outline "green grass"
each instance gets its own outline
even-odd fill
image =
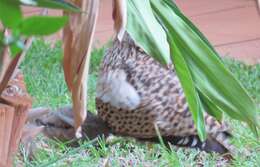
[[[28,160],[28,157],[24,156],[25,166],[76,166],[102,166],[103,162],[108,159],[110,166],[163,166],[196,166],[196,163],[200,162],[205,166],[211,167],[223,163],[216,154],[209,154],[201,153],[196,150],[177,148],[173,147],[171,151],[166,151],[163,146],[156,144],[149,150],[145,144],[137,142],[133,140],[120,139],[120,142],[110,146],[106,146],[103,139],[98,142],[101,147],[97,147],[87,141],[83,141],[78,148],[68,147],[65,143],[44,139],[40,136],[39,141],[47,143],[48,147],[38,150],[35,159],[31,161]],[[70,98],[70,94],[67,89],[64,79],[61,62],[62,56],[61,46],[59,43],[53,48],[42,41],[35,41],[27,55],[25,60],[22,65],[22,69],[24,73],[29,93],[34,97],[34,106],[44,106],[57,107],[71,103]],[[234,144],[241,152],[231,166],[238,166],[245,167],[258,166],[260,163],[260,141],[256,139],[246,126],[236,121],[229,120],[234,136]],[[236,61],[225,59],[224,62],[234,74],[235,77],[239,79],[257,103],[260,104],[260,65],[252,66],[248,66]],[[92,54],[88,93],[88,109],[95,113],[95,87],[98,69],[105,48],[100,49],[95,49]],[[193,160],[198,158],[198,154],[200,160]],[[247,157],[244,152],[247,150]]]

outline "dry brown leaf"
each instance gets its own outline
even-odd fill
[[[11,59],[7,51],[7,47],[4,47],[0,56],[1,65],[0,66],[0,83],[4,75],[8,65],[10,63]]]
[[[98,14],[99,6],[99,0],[72,0],[73,3],[78,6],[81,7],[82,13],[65,13],[65,15],[69,15],[70,19],[68,25],[64,29],[63,33],[64,39],[64,63],[63,65],[66,83],[67,83],[68,87],[72,94],[73,108],[74,118],[76,133],[76,137],[81,137],[81,127],[86,117],[86,106],[87,101],[86,97],[87,89],[87,76],[89,68],[89,64],[91,47]]]
[[[2,79],[0,81],[0,95],[4,89],[5,89],[8,84],[9,81],[15,76],[17,71],[16,71],[24,57],[29,47],[31,46],[32,40],[31,38],[30,38],[25,41],[25,48],[22,53],[18,54],[16,57],[11,60],[10,57],[10,52],[8,48],[6,46],[4,49],[3,55],[2,55],[5,61],[4,64],[4,70],[3,68],[4,74],[3,72]]]
[[[6,69],[4,70],[3,77],[0,84],[0,93],[1,95],[4,89],[5,89],[14,73],[15,73],[15,70],[17,66],[18,62],[21,57],[21,55],[17,55],[16,57],[12,59],[8,65],[6,63]],[[4,56],[5,55],[9,55],[9,52],[7,48],[5,48]]]
[[[117,34],[117,37],[119,41],[121,41],[126,30],[127,20],[127,7],[126,0],[113,0],[113,13],[114,27]]]

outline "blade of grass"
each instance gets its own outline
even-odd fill
[[[173,166],[179,167],[181,166],[180,163],[177,153],[175,152],[171,149],[169,150],[165,144],[161,135],[158,127],[157,124],[154,124],[154,127],[158,138],[161,145],[163,149],[163,153],[166,154],[167,158],[170,162],[169,161],[170,165],[175,165]]]
[[[92,147],[93,144],[98,141],[98,139],[94,139],[94,140],[89,141],[80,146],[81,147],[75,148],[69,151],[65,154],[60,157],[59,157],[48,162],[44,164],[42,164],[38,167],[42,167],[51,166],[55,164],[60,161],[64,160],[65,159],[71,155],[73,155],[79,152],[79,151],[84,149],[84,150],[88,148]]]

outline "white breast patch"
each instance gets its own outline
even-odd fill
[[[96,97],[103,101],[105,103],[109,103],[113,106],[117,108],[120,108],[130,110],[137,108],[140,103],[140,97],[136,90],[126,79],[126,73],[122,70],[110,70],[109,72],[105,73],[104,73],[100,76],[97,84]]]

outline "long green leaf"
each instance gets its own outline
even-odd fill
[[[9,28],[13,28],[19,23],[22,18],[22,13],[18,2],[11,0],[0,0],[0,20],[3,24],[5,27]]]
[[[128,15],[127,26],[127,31],[133,39],[137,44],[139,46],[148,54],[152,56],[160,62],[167,65],[172,63],[171,62],[168,42],[167,41],[167,37],[163,29],[154,16],[151,8],[149,0],[128,0],[127,3],[127,11]]]
[[[170,0],[151,0],[152,6],[164,26],[173,38],[176,45],[181,52],[183,57],[189,68],[197,90],[203,95],[203,102],[210,100],[204,106],[211,104],[213,104],[219,108],[218,112],[222,111],[226,113],[232,118],[246,122],[255,134],[257,134],[257,128],[259,126],[256,120],[256,105],[242,86],[225,67],[216,52],[209,45],[205,39],[192,24],[182,15],[180,15],[180,11],[173,7],[175,5],[168,5],[171,4],[175,4]],[[186,97],[191,96],[185,93]]]
[[[200,92],[199,91],[199,95],[203,105],[205,111],[206,111],[211,115],[217,119],[219,121],[221,121],[223,117],[223,110],[220,109],[222,108],[219,108],[216,104],[215,105],[213,101],[206,96]]]
[[[182,21],[185,21],[193,30],[205,43],[206,44],[211,48],[213,52],[215,52],[216,55],[218,55],[218,54],[214,48],[208,40],[192,22],[182,13],[175,3],[173,3],[170,1],[168,1],[164,2],[168,4],[166,5],[168,5],[174,10],[175,14],[176,14],[184,20]]]
[[[205,140],[206,138],[205,122],[203,114],[203,112],[200,99],[190,72],[188,67],[183,57],[181,52],[174,41],[173,37],[168,37],[171,48],[172,57],[176,71],[177,74],[179,78],[184,91],[185,95],[187,94],[190,96],[186,96],[186,99],[189,105],[189,107],[193,117],[193,119],[197,128],[198,134],[201,140]]]
[[[66,16],[59,17],[41,16],[34,16],[27,18],[22,21],[19,26],[19,31],[20,29],[21,34],[28,36],[37,35],[41,36],[42,35],[49,35],[54,33],[61,29],[67,22],[68,21],[68,17]]]

